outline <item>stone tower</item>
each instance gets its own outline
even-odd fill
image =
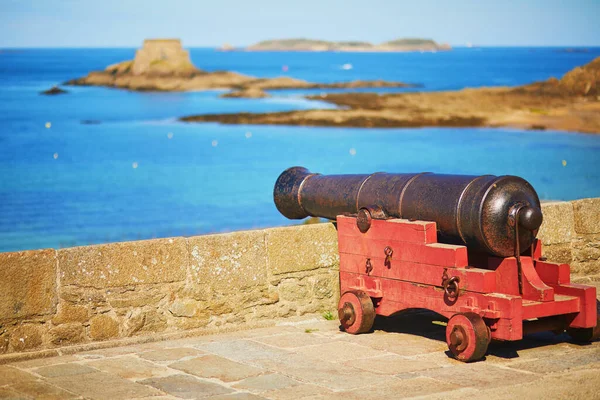
[[[187,74],[200,71],[191,63],[188,50],[183,50],[180,39],[146,39],[142,48],[136,51],[135,58],[131,67],[131,72],[135,75],[149,74],[164,75],[172,75]]]

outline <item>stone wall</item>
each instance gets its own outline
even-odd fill
[[[571,265],[571,271],[575,274],[591,276],[600,275],[600,198],[592,198],[566,202],[550,202],[542,204],[544,220],[538,236],[543,242],[543,254],[551,261],[567,263]]]
[[[338,274],[337,235],[333,224],[326,223],[185,238],[173,238],[78,247],[58,250],[48,249],[0,254],[0,354],[57,348],[69,345],[90,343],[119,338],[141,338],[153,335],[183,332],[198,328],[214,329],[242,327],[252,323],[318,312],[335,311],[339,294]],[[600,277],[600,198],[543,204],[544,223],[539,235],[545,244],[544,251],[549,260],[570,263],[574,273]]]
[[[78,247],[58,250],[48,249],[0,254],[0,354],[50,348],[118,338],[182,331],[205,327],[223,328],[241,326],[251,322],[335,310],[339,296],[337,238],[334,224],[329,223],[183,238],[173,238]]]

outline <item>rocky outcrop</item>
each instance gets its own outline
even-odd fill
[[[549,129],[575,131],[590,133],[600,133],[600,98],[598,94],[598,77],[600,62],[599,58],[584,66],[570,71],[561,79],[553,79],[516,88],[482,88],[443,92],[426,92],[382,94],[372,93],[336,93],[308,97],[317,100],[326,101],[339,105],[339,109],[319,109],[269,113],[208,114],[181,118],[187,122],[219,122],[229,124],[251,124],[368,127],[390,128],[436,126],[466,127],[481,126],[509,126],[540,130]],[[363,84],[373,87],[388,83],[377,81],[343,83],[344,87],[359,87]],[[316,86],[330,89],[334,84]]]
[[[224,71],[206,72],[199,69],[192,64],[188,52],[182,48],[180,41],[176,39],[154,39],[144,41],[143,47],[136,51],[134,59],[110,65],[103,71],[94,71],[84,77],[67,81],[68,85],[106,86],[141,91],[179,91],[236,87],[255,79],[255,78],[233,72]]]
[[[595,97],[600,96],[600,56],[591,62],[581,67],[578,67],[570,71],[560,79],[559,84],[562,88],[570,94],[591,97]]]
[[[57,86],[53,86],[53,87],[44,91],[40,92],[41,95],[54,95],[65,94],[69,92],[65,90],[64,90]]]
[[[225,93],[219,96],[223,98],[266,98],[271,96],[264,91],[258,88],[246,88],[248,89],[243,89]]]
[[[402,38],[378,44],[374,44],[363,41],[348,41],[336,42],[328,41],[299,38],[297,39],[290,39],[268,40],[257,43],[246,48],[249,51],[331,51],[354,52],[397,52],[451,50],[451,46],[447,44],[439,44],[430,39],[412,38]]]

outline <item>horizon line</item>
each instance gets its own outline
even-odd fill
[[[570,45],[548,44],[518,44],[520,45],[510,44],[480,45],[474,44],[471,46],[464,44],[457,45],[449,44],[453,48],[600,48],[600,44],[590,45],[574,44]],[[0,45],[0,50],[13,49],[136,49],[141,47],[141,45],[123,45],[107,46],[85,45],[70,45],[48,46],[43,45],[27,46],[4,46]],[[324,50],[320,51],[304,50],[263,50],[258,52],[336,52],[336,50]],[[183,45],[184,48],[222,49],[223,44],[219,45]],[[243,49],[252,45],[244,45],[240,46],[232,46],[232,50],[239,49]],[[412,52],[410,51],[397,51],[400,52]],[[414,50],[416,53],[420,50]],[[352,51],[343,51],[347,53]]]

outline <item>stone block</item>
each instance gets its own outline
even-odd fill
[[[87,306],[76,305],[70,304],[72,303],[63,302],[58,305],[58,310],[56,315],[52,319],[52,323],[56,325],[79,322],[80,323],[87,322],[89,313]]]
[[[101,245],[78,247],[58,250],[58,255],[60,270],[60,280],[62,285],[73,285],[98,288],[105,288],[132,285],[140,285],[181,281],[185,280],[188,261],[186,242],[184,238],[170,238],[131,242],[116,243]]]
[[[549,245],[563,243],[569,243],[574,235],[574,220],[573,205],[569,202],[549,202],[547,203],[542,203],[543,221],[538,233],[538,237],[544,245]]]
[[[570,243],[566,244],[543,245],[542,250],[543,256],[547,258],[548,261],[552,262],[561,263],[565,263],[570,264],[573,260],[573,250]]]
[[[575,232],[579,234],[596,234],[600,233],[600,198],[590,198],[588,199],[584,199],[573,201],[571,202],[574,210],[574,218]]]
[[[51,344],[58,345],[64,345],[78,343],[84,340],[83,332],[84,333],[82,324],[78,323],[67,323],[51,328],[48,332],[49,340]]]
[[[339,260],[337,244],[337,231],[332,223],[310,225],[268,229],[266,233],[268,264],[272,274],[282,274],[294,272],[313,270],[319,268],[329,268],[337,270],[339,266]]]
[[[57,266],[56,251],[51,249],[28,251],[5,253],[0,253],[0,321],[12,319],[22,319],[34,316],[53,314],[56,309],[57,296],[56,291],[56,270]]]
[[[141,330],[145,323],[146,316],[144,312],[140,309],[129,310],[125,315],[125,319],[123,323],[123,336],[131,336]]]
[[[113,318],[107,315],[104,314],[95,316],[90,320],[90,324],[89,335],[92,340],[104,340],[116,337],[119,335],[119,325],[117,321]]]
[[[588,275],[600,274],[600,234],[590,235],[578,235],[576,239],[573,243],[572,254],[573,252],[573,262],[572,269],[574,272]]]
[[[42,338],[43,330],[40,324],[23,324],[14,329],[10,335],[9,342],[9,346],[13,351],[18,352],[33,349],[40,346],[42,343]]]
[[[192,278],[195,285],[202,285],[204,289],[210,288],[212,293],[223,294],[234,294],[254,288],[265,287],[267,280],[267,272],[265,238],[265,230],[246,231],[223,234],[192,237],[187,239],[191,254],[190,265]]]
[[[156,310],[151,310],[144,313],[144,323],[138,332],[143,332],[156,333],[164,331],[168,327],[167,318],[162,313]]]
[[[92,308],[103,307],[107,305],[106,295],[103,291],[88,287],[79,287],[75,285],[62,285],[59,290],[59,294],[60,300],[70,303],[88,306]]]
[[[316,299],[335,299],[336,303],[339,298],[339,274],[335,271],[325,274],[321,274],[310,277],[311,293],[311,298]]]
[[[110,305],[115,308],[139,307],[156,305],[168,295],[169,287],[146,287],[141,285],[139,286],[135,286],[132,290],[112,291],[107,294],[107,300]]]
[[[295,302],[303,300],[307,300],[311,299],[311,292],[309,287],[304,282],[300,282],[296,279],[284,279],[278,284],[277,289],[279,294],[279,298],[283,301],[288,301]]]
[[[178,317],[184,317],[189,318],[194,317],[197,313],[203,309],[202,304],[194,300],[188,299],[176,299],[169,307],[169,311],[173,316]]]

